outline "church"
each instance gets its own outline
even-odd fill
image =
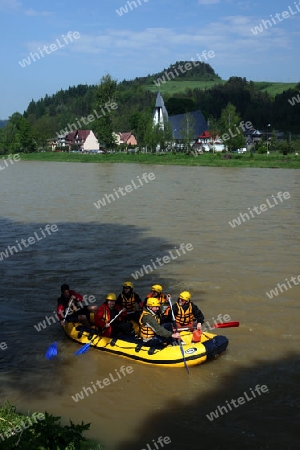
[[[183,141],[183,134],[182,130],[183,122],[185,114],[177,114],[170,117],[165,106],[164,101],[159,90],[156,99],[156,101],[153,113],[153,119],[154,125],[160,125],[163,129],[165,122],[169,122],[171,126],[172,133],[174,141],[178,142]],[[189,113],[193,118],[193,124],[194,132],[193,139],[196,140],[198,136],[205,132],[208,128],[208,124],[200,110],[189,112]]]

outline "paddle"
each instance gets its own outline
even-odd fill
[[[45,357],[49,360],[53,359],[58,353],[58,349],[57,344],[58,343],[54,342],[48,348],[45,354]],[[74,300],[74,298],[72,298],[69,304],[65,314],[64,317],[63,324],[65,324],[66,318],[70,310],[72,304]]]
[[[222,328],[233,327],[237,327],[239,326],[239,322],[237,321],[233,321],[231,322],[227,322],[215,324],[211,327],[214,328]]]
[[[239,326],[239,322],[235,321],[231,322],[227,322],[216,324],[215,324],[210,328],[222,328],[237,327]],[[192,326],[193,327],[190,327],[178,328],[178,331],[191,331],[191,332],[195,330],[197,328]]]
[[[174,314],[172,306],[171,297],[168,293],[167,297],[170,307],[172,315],[172,317],[176,331],[178,332],[178,329]],[[188,373],[189,375],[190,373],[184,354],[184,351],[182,346],[181,339],[179,339],[179,344],[183,359],[184,363],[185,366]]]
[[[66,318],[71,308],[72,303],[73,303],[75,298],[73,297],[70,302],[67,309],[64,317],[63,324],[65,324]]]
[[[58,353],[57,343],[55,342],[50,345],[45,354],[45,357],[49,360],[53,359]]]
[[[76,351],[74,355],[79,355],[84,353],[88,351],[96,336],[98,336],[98,333],[91,341],[91,342],[86,344],[77,351]],[[120,314],[124,312],[124,309],[123,309],[107,324],[109,325],[117,319],[120,315]],[[100,334],[99,339],[102,337]],[[103,327],[102,332],[104,329]]]

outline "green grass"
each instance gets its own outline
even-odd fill
[[[263,92],[268,92],[274,98],[276,94],[280,94],[285,91],[290,89],[294,89],[296,87],[297,83],[293,83],[273,82],[254,82],[255,85],[261,86],[260,90]]]
[[[223,84],[227,81],[224,80],[206,81],[171,80],[163,84],[159,87],[153,83],[143,85],[146,89],[152,92],[157,92],[159,89],[162,94],[167,94],[184,93],[186,89],[194,89],[198,88],[202,90],[209,89],[215,85],[219,84]],[[296,87],[297,83],[272,82],[264,81],[254,81],[253,83],[263,92],[268,92],[274,98],[276,94],[280,94],[288,89],[292,89]]]
[[[170,95],[176,93],[183,92],[187,89],[195,89],[197,88],[202,90],[209,89],[217,84],[224,84],[225,82],[224,80],[208,81],[196,81],[190,80],[192,81],[182,80],[183,81],[177,80],[172,80],[165,83],[158,87],[154,83],[145,85],[146,89],[152,92],[156,92],[159,90],[163,95],[168,94]]]
[[[248,154],[241,155],[235,154],[232,159],[225,159],[223,154],[214,154],[210,153],[197,156],[190,155],[186,155],[182,153],[174,154],[168,153],[164,154],[160,153],[156,154],[128,154],[124,153],[106,154],[97,154],[93,155],[74,153],[57,153],[48,152],[42,153],[21,154],[21,160],[28,161],[32,161],[36,160],[41,161],[66,162],[103,163],[129,163],[148,164],[171,165],[194,166],[225,167],[250,167],[273,168],[292,168],[296,169],[300,168],[300,157],[293,154],[285,156],[279,153],[272,153],[268,156],[265,154],[256,154],[252,157]]]

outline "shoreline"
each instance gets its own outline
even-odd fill
[[[228,167],[251,168],[279,168],[300,169],[300,156],[294,154],[284,155],[277,153],[268,155],[264,154],[256,154],[252,155],[248,154],[242,154],[233,155],[230,160],[225,154],[203,154],[198,156],[188,155],[182,153],[174,154],[167,153],[167,154],[160,153],[156,154],[147,153],[139,154],[113,153],[103,154],[90,154],[45,152],[43,153],[28,153],[26,154],[20,153],[20,161],[64,162],[99,163],[99,164],[108,163],[141,164],[164,165],[200,166],[211,167]]]

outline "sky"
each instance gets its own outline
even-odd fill
[[[0,72],[1,92],[0,119],[5,120],[16,111],[23,113],[32,99],[36,101],[57,91],[81,84],[95,85],[99,83],[102,76],[109,74],[118,81],[129,80],[161,71],[177,61],[201,61],[209,63],[220,77],[226,80],[232,76],[244,77],[248,80],[265,81],[299,82],[299,72],[300,0],[255,1],[231,0],[90,0],[81,1],[0,0],[0,32],[2,52]]]

